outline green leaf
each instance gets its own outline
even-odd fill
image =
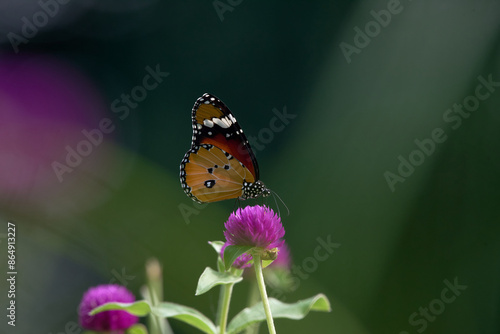
[[[101,305],[95,308],[89,312],[90,315],[94,315],[101,312],[111,310],[122,310],[126,311],[131,314],[138,316],[147,316],[151,311],[151,306],[147,301],[141,300],[133,303],[122,303],[112,302]]]
[[[247,252],[253,248],[255,248],[252,246],[227,246],[224,251],[224,263],[226,268],[232,267],[231,266],[238,257]]]
[[[273,262],[275,261],[273,260],[262,260],[262,268],[266,268],[268,266]]]
[[[156,316],[168,318],[173,318],[184,322],[206,333],[214,334],[218,331],[212,321],[198,311],[192,308],[177,304],[168,302],[163,302],[158,305],[153,307],[152,311]]]
[[[126,330],[125,334],[148,334],[147,327],[142,324],[135,324]]]
[[[269,299],[272,314],[274,318],[285,318],[299,320],[303,318],[311,311],[331,312],[330,304],[326,296],[322,294],[319,294],[315,296],[292,304],[287,304],[273,298]],[[229,324],[227,334],[233,334],[241,331],[252,324],[266,320],[266,318],[261,301],[250,308],[246,308],[236,315]]]
[[[217,253],[219,255],[220,255],[222,247],[223,247],[224,243],[225,242],[219,241],[209,241],[208,243],[212,246]]]
[[[224,263],[221,257],[219,256],[218,255],[217,262],[217,267],[219,272],[225,272],[226,270],[225,265],[224,267]]]
[[[195,295],[200,295],[208,291],[215,286],[223,284],[233,284],[239,282],[244,278],[236,276],[229,272],[219,272],[207,267],[202,274],[199,279],[198,284]]]

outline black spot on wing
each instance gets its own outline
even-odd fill
[[[216,181],[214,180],[206,180],[204,183],[205,187],[210,188],[212,188],[216,183]]]

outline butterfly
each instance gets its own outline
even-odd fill
[[[191,147],[186,153],[180,165],[180,179],[182,188],[188,196],[198,203],[214,202],[229,199],[251,199],[261,196],[266,197],[270,195],[270,191],[259,179],[259,170],[257,161],[248,141],[237,121],[227,106],[220,99],[210,94],[206,93],[197,99],[192,110],[192,123],[193,133]]]

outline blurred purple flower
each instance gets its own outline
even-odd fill
[[[281,246],[284,242],[283,237],[285,233],[280,217],[273,212],[273,210],[265,206],[248,206],[243,209],[239,209],[232,213],[225,224],[226,231],[224,231],[224,235],[229,245],[253,246],[262,248],[268,250]]]
[[[115,333],[122,333],[122,330],[127,329],[138,322],[138,317],[122,310],[110,311],[105,311],[90,317],[88,313],[96,307],[109,302],[119,302],[128,303],[136,301],[134,295],[123,286],[110,284],[106,284],[91,288],[85,292],[79,307],[79,322],[81,327],[89,330],[100,331],[119,331]]]
[[[94,145],[91,155],[83,157],[77,153],[72,155],[71,161],[76,161],[76,154],[82,159],[82,163],[76,167],[67,163],[69,153],[67,147],[77,150],[79,144],[89,140],[81,131],[91,131],[99,126],[100,120],[109,116],[109,108],[95,82],[79,67],[58,57],[32,53],[12,56],[5,53],[0,56],[0,156],[2,160],[0,164],[0,205],[24,212],[28,210],[35,215],[73,215],[98,205],[109,196],[106,190],[115,180],[117,155],[112,147],[112,133],[103,139],[98,150]],[[60,181],[53,167],[55,160],[69,167],[69,171],[64,173],[63,182]],[[107,180],[104,184],[96,183],[96,179]]]
[[[278,255],[276,259],[270,264],[268,268],[279,268],[284,269],[289,271],[291,266],[291,257],[289,248],[286,243],[283,243],[281,247],[279,247]]]

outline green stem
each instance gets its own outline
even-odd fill
[[[230,302],[232,291],[234,284],[235,283],[230,283],[232,284],[228,284],[224,285],[223,289],[222,306],[220,312],[220,334],[225,334],[227,324],[229,309]]]
[[[157,316],[150,312],[149,317],[150,321],[149,321],[151,333],[172,334],[174,333],[170,326],[166,318],[162,318]],[[162,289],[161,285],[157,284],[159,282],[152,282],[150,279],[147,284],[149,295],[149,300],[153,306],[157,306],[161,301],[163,299],[162,294]]]
[[[224,291],[225,291],[224,286],[221,286],[219,292],[219,296],[217,305],[217,309],[215,322],[216,324],[220,324],[221,321],[222,311],[223,302],[225,294]]]
[[[254,266],[258,285],[263,305],[267,320],[268,329],[270,334],[276,334],[276,331],[274,327],[274,323],[270,307],[263,276],[262,269],[262,264],[261,260],[260,255],[255,255],[254,253],[253,257],[254,261]]]
[[[161,266],[156,259],[150,259],[146,264],[146,272],[147,282],[146,286],[147,290],[147,298],[153,306],[156,306],[163,301],[163,282],[161,270]],[[150,329],[150,333],[161,334],[174,334],[166,318],[162,318],[150,313],[148,317],[148,322]]]

